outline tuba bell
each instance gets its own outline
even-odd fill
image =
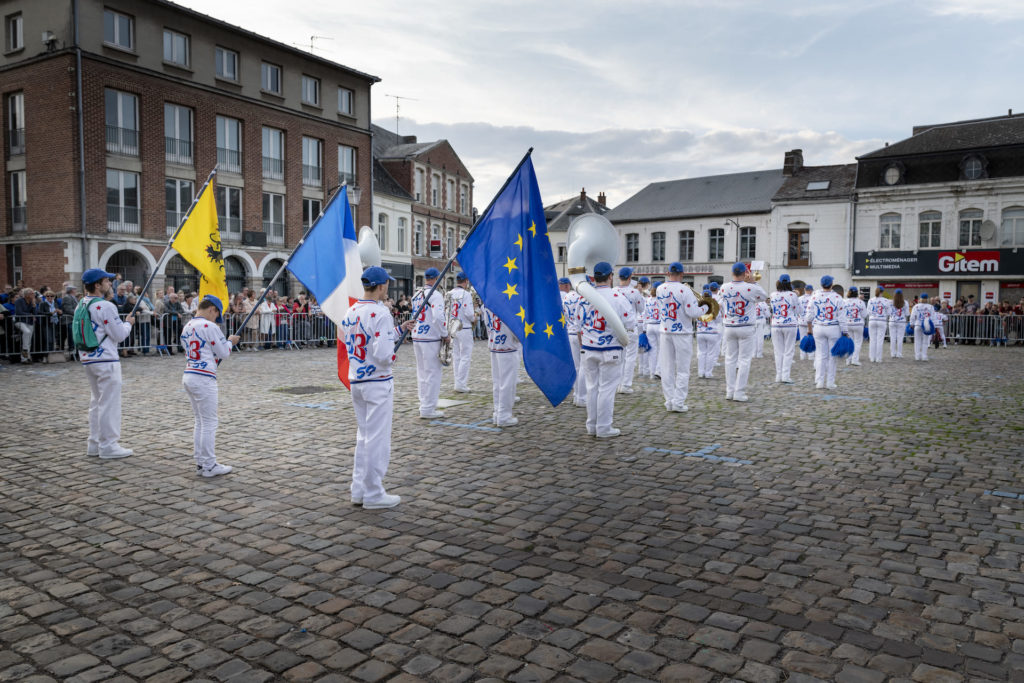
[[[690,286],[690,288],[696,298],[698,305],[706,305],[708,312],[700,316],[699,319],[701,322],[708,323],[718,317],[720,310],[720,306],[718,302],[712,295],[703,293],[698,293],[694,287]]]
[[[363,269],[373,266],[381,267],[382,261],[381,252],[377,238],[373,230],[368,226],[363,226],[360,230],[357,244],[357,248]]]
[[[618,251],[619,237],[609,220],[595,213],[589,213],[575,217],[568,228],[567,239],[567,255],[568,275],[574,289],[604,317],[607,328],[624,348],[629,344],[629,338],[625,326],[610,304],[587,280],[587,275],[598,262],[605,261],[613,264],[618,261]]]

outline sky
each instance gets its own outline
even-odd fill
[[[605,191],[610,207],[623,202],[650,182],[781,167],[785,151],[801,147],[806,165],[854,163],[855,157],[909,136],[914,125],[1023,112],[1024,0],[628,0],[451,0],[417,3],[387,0],[352,3],[291,0],[177,0],[181,4],[291,45],[313,44],[316,54],[383,79],[371,88],[373,123],[396,130],[395,96],[401,97],[397,131],[424,141],[447,138],[475,178],[474,203],[482,211],[528,148],[534,147],[533,160],[545,205],[573,196],[585,187],[591,197]]]

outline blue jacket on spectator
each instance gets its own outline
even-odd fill
[[[24,298],[16,300],[14,311],[16,321],[31,324],[34,322],[33,316],[37,314],[37,307],[29,304]]]

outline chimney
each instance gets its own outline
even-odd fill
[[[607,206],[606,200],[606,196],[604,192],[599,192],[598,199],[598,203],[603,206]]]
[[[584,204],[586,203],[586,193],[585,188],[581,188],[580,198],[580,202]]]
[[[413,135],[403,136],[401,139],[403,144],[415,144],[417,141],[417,136]]]
[[[803,158],[801,149],[795,149],[785,153],[784,159],[783,172],[783,176],[792,176],[803,168]]]

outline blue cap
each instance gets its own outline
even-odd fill
[[[559,278],[558,283],[560,285],[571,285],[571,283],[570,279],[566,277],[561,277],[563,278]]]
[[[362,285],[366,288],[377,286],[394,280],[385,269],[379,266],[371,266],[364,271],[361,277]],[[430,277],[428,271],[427,277]]]
[[[622,279],[630,278],[632,275],[633,269],[627,266],[620,268],[619,277]]]
[[[805,290],[809,291],[813,291],[814,289],[813,285],[809,284],[805,284]]]
[[[878,288],[883,291],[885,291],[885,287],[883,285],[879,285]]]
[[[821,277],[820,282],[821,286],[825,288],[829,288],[833,285],[834,279],[831,275],[825,275]]]
[[[683,264],[679,262],[672,262],[669,267],[669,272],[674,273],[684,273],[685,271]]]
[[[595,277],[600,276],[610,276],[613,272],[613,268],[611,264],[607,262],[603,261],[595,264],[594,269],[594,273]]]
[[[436,279],[440,274],[438,269],[431,267],[426,270],[424,274],[424,278]]]
[[[223,322],[223,304],[219,297],[211,294],[207,294],[203,296],[202,301],[208,301],[212,303],[218,311],[218,316],[215,322],[219,324]]]
[[[710,284],[708,283],[703,286],[702,291],[706,292],[710,292],[711,290]]]
[[[902,289],[898,288],[894,290],[894,293],[898,293],[902,294]]]
[[[468,279],[468,277],[465,272],[460,271],[456,276],[456,281],[460,282],[469,280]]]
[[[928,293],[923,293],[919,296],[922,300],[926,300],[930,298],[929,297]]]
[[[857,286],[851,285],[848,290],[848,294],[851,292],[855,293],[859,293]]]
[[[116,278],[115,274],[107,272],[99,268],[94,268],[85,271],[82,276],[82,282],[86,285],[90,285],[100,281],[105,278],[108,278],[112,280]]]
[[[638,278],[638,282],[641,284],[649,284],[651,281],[649,277],[647,276],[642,276]]]
[[[709,285],[710,288],[713,292],[718,290],[720,287],[719,283],[715,281],[712,281]]]
[[[791,282],[791,278],[789,274],[785,273],[784,273],[779,276],[779,281],[785,283],[789,283]]]
[[[734,275],[740,275],[744,274],[747,270],[747,265],[741,262],[737,262],[732,266],[731,270]]]

